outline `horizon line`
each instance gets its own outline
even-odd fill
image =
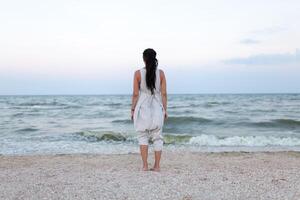
[[[133,95],[130,93],[110,93],[112,94],[106,93],[102,93],[104,94],[0,94],[0,96],[105,96],[122,95]],[[253,94],[300,94],[300,92],[256,92],[258,93],[252,92],[243,92],[231,93],[223,92],[225,93],[219,92],[221,93],[168,93],[168,95],[217,95],[221,94],[232,95]]]

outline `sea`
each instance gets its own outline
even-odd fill
[[[32,96],[0,96],[0,155],[48,154],[71,154],[76,153],[107,154],[123,154],[138,153],[139,149],[135,131],[130,117],[131,95],[54,95]],[[168,117],[165,121],[163,130],[164,144],[164,150],[173,151],[212,152],[244,151],[248,152],[257,151],[300,151],[300,94],[168,94]],[[149,150],[153,150],[152,143]]]

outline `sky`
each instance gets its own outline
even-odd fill
[[[300,93],[300,0],[251,0],[246,1],[236,0],[171,0],[154,0],[150,1],[138,0],[53,0],[49,1],[31,0],[12,0],[8,1],[0,0],[0,95],[14,95],[81,94],[132,94],[133,72],[143,67],[142,53],[145,48],[152,48],[156,50],[160,69],[164,70],[166,76],[168,93]]]

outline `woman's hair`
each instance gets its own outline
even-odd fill
[[[153,49],[149,48],[147,49],[145,49],[143,53],[143,58],[145,62],[146,68],[146,84],[148,89],[151,90],[151,94],[153,94],[154,93],[156,77],[156,71],[158,63],[158,61],[156,58],[156,53]]]

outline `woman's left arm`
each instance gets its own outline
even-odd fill
[[[139,71],[137,70],[134,75],[133,86],[132,102],[131,109],[131,118],[133,121],[133,116],[134,112],[137,102],[139,95]]]

